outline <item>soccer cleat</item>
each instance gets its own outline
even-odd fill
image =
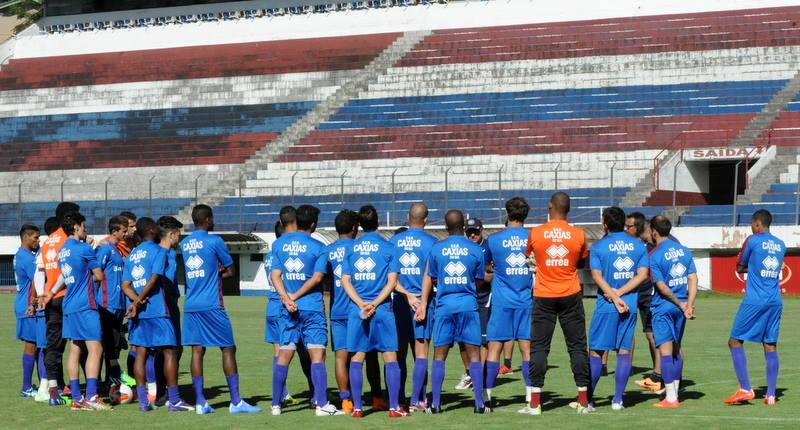
[[[621,402],[617,403],[616,402],[612,402],[611,407],[613,411],[620,411],[624,409],[624,407],[622,403]]]
[[[505,365],[501,365],[498,372],[498,375],[512,375],[513,373],[513,369],[510,367]]]
[[[56,397],[58,398],[49,398],[48,401],[49,406],[60,406],[65,405],[67,404],[66,400],[61,397]]]
[[[350,414],[354,411],[354,406],[352,400],[348,399],[343,399],[342,402],[342,406],[341,410],[346,414]]]
[[[763,400],[765,405],[775,405],[777,401],[776,396],[767,396],[765,395]]]
[[[463,374],[459,382],[455,387],[456,390],[467,390],[472,388],[473,384],[472,385],[472,380],[469,374],[465,373],[466,374]]]
[[[409,411],[413,413],[419,412],[423,413],[427,413],[428,409],[429,409],[426,403],[427,402],[420,402],[416,403],[413,403],[409,405]]]
[[[47,402],[50,398],[49,392],[39,390],[41,391],[37,391],[37,393],[34,397],[34,401],[37,402]]]
[[[71,390],[69,386],[64,386],[60,391],[61,395],[64,396],[71,396]]]
[[[492,413],[492,408],[489,407],[485,405],[481,407],[474,407],[473,409],[473,413],[476,414],[488,414]]]
[[[282,410],[281,406],[277,405],[273,405],[271,408],[271,414],[274,416],[278,416],[282,414]]]
[[[132,387],[137,385],[135,379],[129,375],[125,372],[122,372],[120,379],[125,385],[132,386]]]
[[[142,405],[140,403],[139,408],[140,412],[144,412],[145,413],[150,412],[156,410],[156,407],[150,403],[146,403],[148,404]]]
[[[586,405],[588,406],[583,406],[579,404],[576,409],[576,413],[581,414],[589,414],[595,411],[594,407],[590,404]]]
[[[168,394],[164,393],[161,397],[157,398],[154,404],[157,408],[165,406],[168,402]]]
[[[29,388],[25,390],[21,390],[19,394],[19,398],[32,398],[36,396],[38,391],[32,387]]]
[[[525,414],[529,415],[538,416],[542,415],[542,411],[541,404],[533,408],[529,407],[531,406],[527,406],[523,408],[518,410],[517,412],[521,414]]]
[[[671,409],[679,408],[680,404],[680,402],[676,400],[677,401],[669,401],[665,399],[661,401],[653,404],[653,407],[660,408],[673,408]]]
[[[283,399],[282,403],[287,406],[294,406],[300,404],[301,402],[300,400],[295,398],[289,394]]]
[[[350,415],[351,417],[356,418],[363,418],[364,415],[362,410],[358,409],[354,409]]]
[[[93,411],[108,411],[114,409],[110,405],[106,404],[100,397],[99,395],[95,395],[95,396],[88,400],[84,402],[89,409]]]
[[[389,418],[399,418],[406,417],[412,415],[409,413],[401,408],[399,409],[390,409],[388,413]]]
[[[317,406],[315,412],[316,416],[320,417],[340,415],[344,415],[343,412],[335,408],[335,406],[330,403],[325,404],[327,405],[321,407]]]
[[[191,411],[195,409],[194,405],[192,405],[182,400],[180,400],[174,404],[168,401],[166,404],[169,412],[178,412]]]
[[[441,406],[437,405],[438,406],[433,406],[429,408],[429,412],[427,413],[434,414],[442,414],[443,412]]]
[[[239,400],[241,401],[236,405],[230,404],[229,407],[229,411],[231,414],[248,413],[258,413],[262,412],[262,408],[255,406],[249,404],[243,400]]]
[[[206,403],[202,405],[198,404],[195,405],[195,413],[198,415],[202,415],[214,413],[215,411],[207,402]]]
[[[88,407],[88,406],[85,399],[82,399],[78,401],[73,401],[70,407],[72,411],[91,411],[92,409]]]
[[[388,409],[385,402],[382,397],[373,397],[372,400],[372,410],[373,412],[378,411],[384,411],[388,410]]]
[[[743,390],[745,389],[738,388],[736,392],[735,392],[730,396],[724,400],[724,403],[729,404],[734,404],[748,402],[756,397],[752,389],[748,390]]]

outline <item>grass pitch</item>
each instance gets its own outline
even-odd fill
[[[347,416],[317,418],[310,409],[299,406],[287,408],[281,417],[270,416],[272,347],[263,343],[265,298],[227,297],[226,305],[233,322],[238,348],[238,358],[242,397],[266,410],[260,414],[230,416],[227,410],[228,396],[219,351],[209,349],[205,362],[206,397],[218,412],[208,416],[197,416],[191,413],[169,413],[163,408],[148,414],[139,413],[136,404],[122,405],[107,413],[73,412],[65,407],[54,408],[25,399],[19,399],[21,343],[14,339],[13,294],[1,294],[0,308],[9,310],[0,321],[0,361],[7,363],[0,377],[0,428],[48,429],[52,428],[115,429],[184,428],[312,428],[339,429],[423,426],[430,428],[548,428],[687,428],[720,429],[766,427],[775,428],[800,428],[800,393],[794,388],[800,385],[800,299],[785,299],[779,351],[781,363],[778,385],[779,403],[771,408],[761,403],[765,382],[763,350],[760,345],[746,344],[751,381],[759,398],[750,405],[726,406],[722,402],[737,386],[726,343],[732,319],[739,302],[738,298],[713,295],[700,296],[697,305],[698,319],[688,323],[684,340],[685,360],[682,406],[677,410],[658,410],[650,406],[658,399],[653,395],[641,392],[632,381],[650,368],[650,358],[643,335],[638,327],[634,372],[628,384],[623,411],[613,412],[609,406],[614,384],[613,374],[601,379],[597,389],[596,414],[579,416],[567,406],[576,396],[562,335],[558,328],[553,342],[544,394],[543,417],[522,416],[515,412],[524,404],[524,387],[519,370],[519,353],[514,353],[515,371],[513,375],[499,377],[494,396],[498,409],[491,415],[476,416],[472,412],[472,392],[453,390],[463,370],[456,348],[449,355],[443,397],[444,415],[418,414],[405,419],[389,420],[385,412],[370,414],[367,406],[365,419],[355,420]],[[290,369],[289,390],[305,402],[309,395],[297,362]],[[186,401],[193,402],[188,355],[184,355],[181,365],[181,392]],[[329,398],[338,404],[331,353],[328,360]],[[587,318],[591,316],[594,300],[586,299]],[[608,369],[613,372],[615,359],[612,353]]]

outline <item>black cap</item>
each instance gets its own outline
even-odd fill
[[[465,231],[472,230],[479,230],[483,229],[483,225],[481,221],[479,219],[475,218],[471,218],[466,221],[465,226]]]

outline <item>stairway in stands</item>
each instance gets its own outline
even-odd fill
[[[231,195],[237,191],[245,179],[255,176],[257,171],[266,167],[277,157],[310,133],[353,98],[358,97],[359,92],[365,90],[370,82],[374,81],[402,58],[410,50],[432,31],[412,31],[405,33],[391,44],[366,66],[353,76],[336,91],[290,126],[277,138],[261,149],[239,166],[238,170],[209,188],[195,201],[185,207],[178,213],[177,218],[187,224],[191,224],[191,210],[194,204],[201,203],[215,205],[222,203],[225,195]]]

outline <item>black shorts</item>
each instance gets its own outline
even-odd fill
[[[644,333],[652,333],[652,319],[651,304],[652,294],[648,293],[639,293],[638,300],[638,311],[641,318],[642,325]]]
[[[489,319],[491,312],[491,308],[484,305],[479,305],[478,310],[479,314],[481,329],[481,337],[483,346],[488,346],[487,335],[487,327]]]

